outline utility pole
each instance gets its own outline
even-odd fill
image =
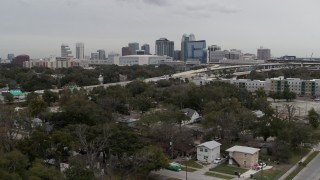
[[[173,158],[173,137],[171,136],[170,146],[171,150],[171,158]]]
[[[186,157],[186,180],[187,180],[187,176],[188,168],[188,163],[189,159],[190,158]]]

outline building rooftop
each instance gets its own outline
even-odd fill
[[[261,150],[257,148],[255,148],[244,146],[234,146],[226,150],[228,152],[240,152],[249,154],[253,154]]]
[[[217,147],[221,146],[221,144],[213,140],[214,141],[209,141],[201,144],[196,147],[199,147],[204,146],[208,148],[209,149],[213,149]]]
[[[181,111],[185,113],[188,117],[192,117],[193,115],[196,111],[192,109],[188,108],[184,108],[186,109],[181,109]]]

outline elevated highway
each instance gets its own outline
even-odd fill
[[[245,65],[234,65],[230,66],[218,65],[212,65],[212,66],[196,70],[192,70],[159,77],[149,78],[148,78],[144,80],[145,82],[158,81],[162,79],[164,78],[162,77],[183,78],[190,78],[201,75],[201,74],[210,73],[222,73],[226,72],[231,71],[233,75],[237,76],[242,75],[249,74],[252,70],[256,70],[258,72],[265,72],[273,70],[277,70],[285,68],[306,67],[313,67],[320,68],[320,62],[313,62],[301,63],[291,62],[289,63],[267,63],[263,64]],[[102,87],[106,88],[110,86],[121,85],[119,86],[124,86],[133,81],[123,81],[125,82],[110,83],[98,85],[86,86],[82,87],[84,89],[89,91],[97,87]],[[57,92],[58,92],[63,89],[53,89],[50,91]],[[43,92],[43,90],[39,90],[39,92]],[[77,89],[81,89],[81,87],[80,87]]]

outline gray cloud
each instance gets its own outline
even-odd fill
[[[233,7],[228,7],[228,6],[217,3],[212,2],[200,1],[202,3],[192,4],[186,4],[182,6],[185,10],[185,11],[202,12],[202,13],[206,11],[209,12],[229,13],[237,13],[241,10]]]
[[[80,5],[82,3],[78,0],[67,0],[64,2],[67,6],[71,7],[75,7]]]
[[[222,4],[221,3],[217,3],[211,0],[197,0],[196,4],[193,0],[184,0],[184,2],[179,1],[157,0],[115,0],[118,2],[129,4],[135,4],[137,8],[141,8],[142,7],[138,5],[152,5],[165,8],[170,12],[174,13],[175,14],[188,14],[188,11],[192,11],[192,13],[197,13],[202,14],[207,13],[209,14],[213,12],[226,13],[236,13],[240,12],[240,9]],[[180,11],[182,11],[187,11],[184,13]]]
[[[144,0],[145,3],[159,6],[165,6],[169,5],[168,1],[166,0]]]
[[[13,0],[15,1],[21,5],[26,6],[24,5],[29,5],[29,2],[26,0]]]

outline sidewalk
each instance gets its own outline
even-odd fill
[[[259,170],[255,170],[251,169],[246,172],[240,175],[242,178],[250,178],[251,174],[254,174],[260,171],[261,171],[261,169]],[[262,169],[264,170],[272,169],[272,167],[274,166],[267,166]]]
[[[292,167],[283,175],[279,178],[279,180],[283,180],[292,172],[299,166],[299,162],[301,162],[305,161],[306,158],[313,152],[314,152],[314,149],[313,149],[305,156],[296,164]]]

